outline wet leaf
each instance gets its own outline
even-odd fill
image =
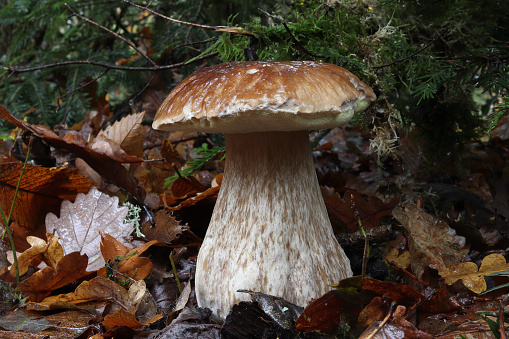
[[[88,261],[88,257],[85,255],[81,255],[77,252],[73,252],[61,258],[56,264],[55,268],[50,267],[46,267],[36,272],[30,277],[24,280],[19,284],[18,289],[21,292],[32,301],[37,301],[41,300],[53,291],[89,274],[86,270]]]
[[[360,308],[361,294],[360,277],[352,277],[343,280],[331,286],[335,289],[314,300],[307,306],[299,317],[296,322],[296,329],[301,332],[309,332],[316,331],[323,334],[331,334],[335,333],[341,321],[351,321],[355,319],[361,311]],[[346,317],[341,318],[341,315],[350,316],[351,320]]]
[[[47,168],[27,164],[20,186],[16,200],[11,220],[15,222],[13,226],[16,249],[20,252],[30,247],[26,241],[26,236],[33,235],[43,239],[45,234],[44,217],[47,212],[57,213],[63,200],[74,200],[76,194],[88,192],[94,185],[89,179],[79,174],[74,169],[60,168]],[[12,203],[16,186],[18,182],[23,164],[19,163],[0,164],[0,206],[5,211],[9,211]]]
[[[115,327],[119,327],[123,326],[128,327],[132,329],[136,329],[141,327],[150,325],[163,317],[161,314],[157,314],[148,320],[142,323],[139,322],[135,314],[127,312],[120,308],[118,311],[111,315],[107,315],[102,323],[106,330],[110,330]]]
[[[369,338],[380,339],[401,339],[410,338],[431,339],[434,337],[429,334],[418,329],[411,323],[405,319],[406,308],[403,306],[397,306],[392,317],[387,322],[379,321],[373,322],[363,333],[359,338],[365,339]]]
[[[386,203],[375,196],[370,196],[366,198],[356,191],[350,190],[345,192],[343,200],[337,192],[330,192],[322,188],[322,194],[328,211],[343,221],[349,231],[355,231],[359,229],[358,221],[356,211],[361,219],[364,228],[370,228],[379,226],[383,217],[391,213],[392,209],[399,203],[399,198],[393,198]]]
[[[157,241],[153,240],[135,249],[129,248],[124,245],[108,234],[102,234],[101,245],[101,252],[104,260],[112,265],[117,260],[119,261],[115,265],[115,271],[124,276],[117,276],[117,278],[122,279],[129,277],[135,280],[141,280],[146,278],[152,270],[153,265],[149,258],[139,256],[151,246],[157,243]],[[102,277],[106,277],[106,267],[101,267],[97,274]]]
[[[136,156],[141,158],[143,155],[143,145],[142,145],[144,138],[143,131],[141,123],[144,116],[144,112],[124,116],[120,121],[117,121],[98,134],[98,136],[104,135],[107,138],[119,145],[127,154]]]
[[[123,165],[121,161],[112,158],[105,154],[66,140],[62,139],[46,126],[36,125],[32,125],[13,116],[9,110],[0,105],[0,118],[24,130],[30,131],[51,145],[58,149],[64,148],[81,158],[97,172],[119,187],[120,187],[139,199],[143,200],[144,193],[138,189],[137,183],[131,177]],[[130,162],[139,162],[142,160],[131,156],[128,160]]]
[[[509,265],[503,255],[496,254],[491,254],[485,257],[482,262],[479,269],[476,264],[472,262],[465,262],[453,265],[438,273],[445,279],[446,284],[451,285],[460,279],[468,289],[478,294],[486,291],[487,287],[484,277],[488,275],[509,270]]]
[[[398,207],[392,211],[394,216],[405,228],[408,234],[408,245],[411,256],[411,267],[414,274],[419,278],[421,278],[427,266],[439,271],[443,271],[448,267],[463,260],[470,249],[465,248],[465,237],[457,236],[455,231],[444,221],[435,217],[412,204],[410,204],[403,209]]]
[[[402,304],[410,306],[414,305],[420,301],[426,299],[423,295],[414,289],[410,286],[392,282],[378,280],[370,278],[361,278],[361,285],[362,289],[374,292],[375,293],[380,296],[386,296],[390,300],[397,302],[398,304]]]
[[[128,207],[118,207],[118,198],[108,196],[94,188],[86,195],[82,194],[78,194],[74,203],[67,201],[63,201],[59,218],[51,212],[46,216],[46,224],[47,232],[52,233],[60,238],[61,243],[65,253],[78,252],[82,254],[86,254],[89,258],[88,271],[94,271],[103,266],[105,262],[101,255],[100,250],[101,233],[105,233],[109,234],[125,245],[130,246],[129,237],[134,227],[133,223],[125,223],[123,222],[128,212]]]

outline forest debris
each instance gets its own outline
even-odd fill
[[[345,191],[343,200],[337,192],[330,191],[322,187],[322,194],[328,211],[341,219],[345,223],[348,231],[357,231],[359,227],[358,217],[360,219],[364,228],[372,228],[380,225],[382,217],[390,214],[393,208],[399,204],[399,198],[395,197],[388,202],[384,202],[376,196],[369,196],[366,198],[356,191],[352,190]]]
[[[471,262],[464,262],[453,265],[438,273],[445,279],[446,284],[451,285],[457,281],[462,280],[463,284],[470,290],[478,294],[487,290],[487,286],[484,277],[496,273],[505,271],[503,275],[509,275],[509,265],[501,254],[494,253],[489,255],[484,258],[479,269],[475,263]]]
[[[117,121],[98,134],[98,137],[103,136],[117,144],[128,154],[141,158],[143,155],[143,145],[144,135],[141,123],[144,116],[144,112],[124,116],[120,121]]]
[[[100,250],[107,267],[102,267],[98,270],[97,275],[106,278],[112,279],[113,277],[108,277],[108,270],[112,270],[111,274],[117,279],[125,280],[127,277],[133,280],[143,280],[152,272],[153,265],[150,259],[146,257],[140,257],[149,247],[157,243],[157,241],[153,240],[142,245],[134,249],[125,246],[113,237],[108,234],[101,234],[101,241]]]
[[[105,262],[101,255],[100,250],[101,233],[108,233],[126,246],[130,246],[129,237],[134,228],[133,222],[123,223],[128,211],[128,207],[118,207],[118,198],[109,196],[101,192],[93,187],[87,195],[81,194],[77,195],[74,204],[69,201],[64,201],[61,206],[60,219],[54,213],[49,213],[46,217],[46,231],[60,237],[60,242],[66,254],[71,253],[76,251],[83,254],[87,254],[89,258],[88,271],[94,271],[105,265]]]
[[[25,238],[30,235],[43,238],[45,234],[44,217],[47,212],[58,212],[61,204],[64,199],[72,200],[79,193],[86,193],[93,187],[93,183],[73,169],[61,168],[47,168],[27,164],[25,170],[16,199],[11,220],[15,222],[13,231],[17,251],[24,251],[30,247]],[[0,205],[3,211],[9,211],[10,209],[23,164],[19,163],[0,164],[0,185],[2,189],[0,196]]]
[[[24,280],[19,284],[18,289],[21,292],[32,301],[39,301],[48,295],[53,291],[59,288],[67,285],[74,281],[87,275],[88,273],[86,270],[88,261],[88,257],[77,252],[73,252],[61,258],[56,264],[55,268],[50,267],[46,267],[36,272],[29,278]]]
[[[465,238],[461,236],[457,236],[455,231],[444,221],[435,217],[413,204],[409,204],[403,209],[399,207],[395,208],[392,212],[394,217],[403,224],[408,234],[408,246],[411,256],[411,268],[416,277],[420,279],[427,267],[442,271],[448,267],[461,261],[465,258],[469,251],[465,246]]]

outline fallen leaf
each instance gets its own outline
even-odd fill
[[[337,192],[330,192],[322,187],[322,194],[328,211],[343,221],[349,231],[355,231],[359,229],[358,219],[357,216],[360,217],[362,224],[364,228],[371,228],[379,226],[383,217],[391,213],[392,209],[399,204],[399,198],[392,198],[389,202],[384,202],[375,196],[370,196],[366,199],[358,192],[351,190],[346,191],[342,200]]]
[[[104,154],[71,142],[68,142],[61,138],[46,126],[38,125],[32,125],[13,116],[8,109],[0,104],[0,118],[24,130],[28,130],[44,140],[49,144],[59,149],[63,148],[70,151],[80,158],[81,158],[96,171],[119,187],[130,193],[141,201],[143,201],[144,192],[139,189],[137,183],[131,177],[121,162]],[[141,159],[134,157],[127,159],[131,162],[141,162]]]
[[[466,288],[478,294],[486,291],[487,287],[484,277],[488,275],[509,270],[509,266],[504,256],[494,253],[496,254],[491,254],[485,257],[482,262],[479,269],[476,264],[472,262],[464,262],[453,265],[438,273],[444,278],[446,284],[451,285],[460,279]]]
[[[443,271],[448,267],[462,261],[468,253],[469,249],[465,247],[465,237],[457,236],[455,231],[444,221],[435,217],[413,204],[408,204],[403,211],[399,206],[392,211],[394,217],[405,227],[408,237],[408,246],[411,257],[411,267],[414,274],[421,279],[426,267],[430,267],[439,271]]]
[[[115,327],[121,327],[123,326],[135,329],[145,326],[147,326],[164,317],[160,313],[154,316],[148,320],[142,323],[139,322],[135,314],[127,312],[122,309],[120,309],[113,314],[105,316],[104,320],[101,324],[107,329],[105,330],[110,330]]]
[[[47,168],[27,164],[20,185],[11,219],[15,224],[11,226],[14,231],[15,246],[18,251],[24,251],[30,247],[26,241],[26,237],[32,235],[43,239],[45,234],[44,217],[47,212],[58,212],[63,199],[73,200],[78,193],[88,192],[94,185],[89,179],[81,175],[75,169],[59,168]],[[23,165],[22,163],[0,164],[0,185],[2,189],[0,196],[0,206],[5,212],[10,210],[15,191]]]
[[[144,116],[144,112],[124,116],[120,121],[117,121],[99,133],[98,136],[103,135],[117,144],[128,154],[141,158],[143,155],[143,143],[144,137],[141,123]]]
[[[360,312],[360,305],[361,295],[360,276],[345,279],[331,286],[335,289],[312,301],[304,310],[297,320],[295,325],[297,330],[301,332],[310,332],[315,331],[324,334],[333,334],[337,329],[341,321],[351,321],[355,320]]]
[[[399,304],[407,305],[408,306],[412,306],[421,301],[426,299],[423,295],[411,287],[412,286],[386,281],[382,281],[370,278],[361,278],[361,285],[362,289],[373,292],[380,296],[386,296],[390,300],[394,301]]]
[[[154,240],[150,241],[135,249],[127,247],[108,234],[102,234],[100,249],[104,260],[110,265],[115,265],[115,272],[117,279],[124,279],[128,277],[135,280],[141,280],[146,278],[152,270],[153,265],[149,258],[139,256],[151,246],[158,242]],[[107,277],[107,271],[106,267],[101,267],[97,273],[101,277]]]
[[[55,268],[46,267],[36,272],[30,277],[22,281],[18,286],[18,290],[23,292],[24,296],[29,297],[29,301],[37,301],[41,300],[53,291],[89,274],[86,270],[88,261],[88,257],[77,252],[73,252],[65,256],[58,261]]]
[[[405,319],[406,308],[404,306],[398,305],[391,318],[387,321],[375,321],[361,334],[360,339],[401,339],[410,338],[431,339],[434,337],[429,334],[418,329],[411,323]]]
[[[70,293],[47,297],[43,300],[36,303],[39,310],[45,310],[55,309],[64,306],[65,308],[67,303],[71,304],[78,305],[92,301],[108,301],[112,303],[111,314],[122,308],[131,313],[135,313],[143,299],[146,289],[145,281],[141,280],[134,283],[126,290],[121,286],[114,282],[108,279],[100,277],[96,277],[91,280],[82,282],[75,291]],[[34,303],[29,303],[33,308]]]
[[[105,262],[101,255],[100,250],[101,233],[108,233],[126,246],[130,246],[129,237],[134,227],[133,223],[125,223],[123,222],[128,212],[128,207],[118,207],[118,198],[109,196],[101,192],[93,187],[87,195],[82,194],[78,194],[74,203],[68,201],[64,201],[61,207],[60,218],[50,212],[46,217],[46,226],[47,232],[52,233],[60,238],[60,242],[66,254],[74,252],[85,254],[89,257],[88,271],[94,271],[105,265]]]

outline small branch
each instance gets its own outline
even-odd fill
[[[58,111],[60,108],[60,102],[61,102],[63,98],[80,90],[93,83],[102,77],[108,72],[110,71],[110,69],[106,69],[106,70],[96,77],[84,84],[80,86],[69,92],[68,92],[57,98],[57,106],[56,110]]]
[[[159,13],[152,10],[147,7],[137,4],[127,0],[122,0],[125,2],[133,6],[137,7],[146,11],[152,14],[160,17],[172,22],[185,25],[201,28],[211,30],[217,30],[225,27],[217,26],[210,26],[193,23],[183,21],[171,18]]]
[[[376,69],[387,67],[397,63],[402,62],[411,58],[420,53],[426,49],[430,46],[444,34],[448,28],[446,28],[440,32],[438,36],[433,39],[423,47],[422,48],[406,57],[402,58],[386,64],[375,66],[371,66],[371,68]]]
[[[143,57],[153,66],[157,66],[155,62],[147,56],[147,55],[137,48],[135,44],[129,41],[120,35],[105,27],[85,17],[80,15],[76,12],[66,3],[65,4],[65,5],[73,14],[75,16],[111,34],[117,38],[121,40],[132,48],[139,54]]]
[[[198,57],[194,59],[190,62],[186,61],[170,65],[162,66],[157,65],[150,67],[132,67],[120,66],[112,65],[104,63],[85,60],[68,61],[56,63],[33,67],[27,68],[22,68],[4,67],[4,69],[13,73],[22,73],[35,71],[39,70],[65,66],[72,65],[91,65],[101,67],[110,70],[133,71],[158,71],[176,68],[181,67],[190,63],[210,58],[215,56],[219,53],[215,52]]]
[[[313,57],[318,58],[325,58],[325,56],[318,55],[308,50],[298,41],[289,28],[285,22],[282,22],[282,23],[286,30],[289,34],[292,40],[296,44],[298,49],[307,54]]]

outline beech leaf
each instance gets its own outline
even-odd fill
[[[131,247],[129,237],[134,227],[133,222],[129,223],[123,222],[128,212],[128,207],[118,207],[118,198],[109,196],[99,191],[93,187],[87,195],[82,194],[78,194],[74,203],[68,201],[64,201],[61,207],[60,218],[50,212],[46,217],[46,226],[47,232],[52,233],[60,238],[60,242],[64,250],[64,254],[75,252],[82,254],[87,254],[89,259],[88,264],[87,271],[94,271],[105,265],[105,262],[101,255],[100,248],[101,234],[106,233],[117,239],[121,243],[126,246]]]
[[[142,145],[144,138],[143,130],[141,124],[144,114],[144,112],[124,116],[120,121],[116,121],[113,125],[108,126],[105,130],[101,131],[98,136],[104,135],[104,136],[118,144],[127,154],[139,157],[143,157],[143,145]]]
[[[471,262],[465,262],[453,265],[438,273],[444,278],[446,284],[451,285],[461,279],[465,287],[477,294],[484,292],[487,288],[486,282],[484,276],[500,272],[509,270],[509,265],[503,255],[494,253],[489,255],[484,258],[479,269],[475,263]]]

